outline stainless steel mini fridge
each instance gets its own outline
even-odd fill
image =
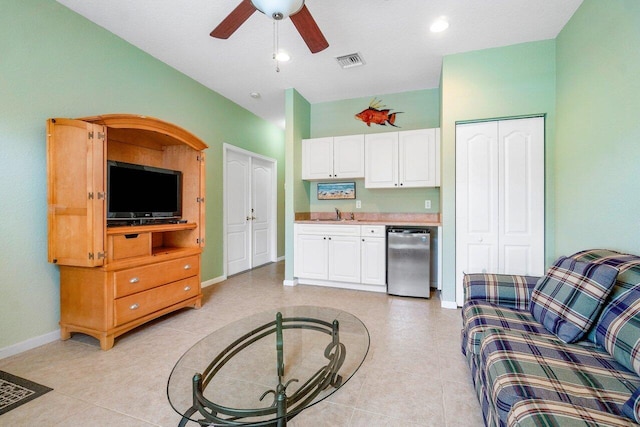
[[[430,297],[430,243],[430,233],[428,229],[411,227],[389,227],[387,231],[387,293],[395,295],[428,298]]]

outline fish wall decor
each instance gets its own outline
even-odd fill
[[[400,127],[395,124],[396,114],[402,114],[402,112],[395,112],[391,113],[392,109],[387,109],[385,104],[384,106],[381,100],[374,98],[370,103],[368,108],[355,115],[355,119],[359,120],[365,123],[370,127],[372,123],[384,126],[388,124],[395,127]]]

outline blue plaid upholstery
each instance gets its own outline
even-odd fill
[[[508,415],[507,421],[510,427],[538,427],[542,426],[565,427],[625,427],[638,426],[627,418],[618,416],[605,412],[592,409],[587,409],[580,406],[563,402],[534,399],[527,399],[515,403]]]
[[[539,335],[508,331],[493,331],[487,333],[481,346],[480,370],[484,372],[484,379],[487,392],[490,398],[490,409],[499,421],[499,425],[507,425],[507,417],[513,405],[521,400],[538,399],[562,402],[623,417],[622,407],[640,384],[640,378],[620,365],[607,353],[601,350],[565,343],[558,339]]]
[[[572,258],[560,257],[538,283],[532,292],[530,310],[534,318],[544,325],[546,329],[553,333],[565,342],[572,342],[581,338],[590,328],[612,288],[618,272],[616,268],[603,264],[579,262]]]
[[[629,400],[624,404],[623,409],[623,413],[628,417],[640,423],[640,387],[633,394]]]
[[[544,328],[529,312],[530,297],[539,278],[513,275],[487,274],[469,274],[464,277],[465,304],[462,313],[464,327],[461,332],[462,350],[468,362],[486,426],[512,426],[516,427],[541,426],[606,426],[639,425],[623,415],[637,410],[640,377],[627,369],[597,344],[596,329],[606,313],[623,298],[630,289],[640,285],[640,257],[601,249],[578,252],[570,257],[577,261],[610,266],[620,271],[603,308],[588,333],[587,341],[567,345]]]
[[[529,300],[531,292],[540,277],[515,275],[495,274],[466,274],[463,281],[463,285],[465,297],[465,301],[478,300],[490,302],[504,307],[525,310],[529,309]]]
[[[463,308],[462,312],[464,328],[463,331],[462,350],[463,354],[480,354],[480,345],[485,334],[489,330],[495,329],[504,330],[512,330],[545,335],[554,336],[542,326],[532,315],[527,311],[504,307],[488,302],[474,300],[466,303]]]
[[[596,328],[596,342],[601,345],[620,363],[627,368],[634,371],[640,375],[640,284],[626,292],[606,307]]]

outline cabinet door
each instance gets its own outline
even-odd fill
[[[49,119],[47,125],[48,218],[48,261],[61,265],[90,267],[103,265],[105,258],[105,224],[106,220],[105,207],[105,189],[106,127],[92,124],[80,120],[60,119]]]
[[[328,275],[329,280],[358,283],[360,280],[360,238],[349,236],[331,236],[327,238],[329,240],[328,261],[329,270]]]
[[[333,178],[333,137],[306,139],[302,141],[302,179],[312,180]]]
[[[392,133],[370,134],[365,135],[365,188],[393,188],[398,186],[398,132],[390,132]]]
[[[364,177],[364,135],[353,135],[349,136],[334,137],[333,146],[333,166],[334,178],[340,179],[347,178],[360,178]]]
[[[361,243],[361,282],[365,284],[382,285],[386,285],[386,262],[385,239],[378,237],[363,237]]]
[[[437,165],[439,162],[439,156],[437,148],[436,129],[420,129],[422,130],[406,131],[399,132],[399,176],[398,183],[400,187],[433,187],[438,185],[438,176]]]
[[[316,235],[311,235],[299,234],[296,238],[294,268],[294,274],[296,277],[312,279],[328,279],[328,240],[326,236]]]

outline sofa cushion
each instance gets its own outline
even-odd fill
[[[508,427],[530,427],[551,426],[574,427],[631,427],[635,425],[627,418],[592,409],[588,409],[575,405],[563,402],[534,399],[527,399],[515,403],[508,415]]]
[[[602,264],[580,262],[568,257],[561,257],[556,262],[538,282],[532,293],[530,306],[530,310],[534,318],[543,324],[545,328],[567,343],[578,340],[587,332],[598,315],[605,300],[612,288],[618,273],[616,268]]]
[[[463,285],[465,301],[474,300],[480,300],[490,302],[505,307],[528,310],[530,295],[540,277],[503,274],[476,273],[474,274],[465,274],[463,280]]]
[[[633,394],[629,400],[624,404],[623,409],[623,413],[628,417],[633,420],[640,423],[640,388],[638,388]]]
[[[553,336],[550,332],[545,329],[539,322],[534,319],[530,312],[501,306],[492,303],[479,300],[465,302],[462,312],[464,328],[462,338],[462,352],[466,355],[480,353],[480,345],[487,330],[494,329],[512,330],[545,335]]]
[[[640,385],[640,377],[626,369],[614,360],[612,356],[600,349],[572,344],[567,344],[555,337],[509,331],[500,331],[494,330],[486,334],[481,345],[480,364],[492,408],[499,418],[501,425],[507,425],[507,417],[513,405],[522,400],[535,399],[563,402],[581,407],[607,412],[623,417],[622,407],[632,394]]]
[[[601,345],[620,363],[627,368],[634,371],[640,375],[640,284],[625,293],[606,307],[596,327],[596,342]]]

